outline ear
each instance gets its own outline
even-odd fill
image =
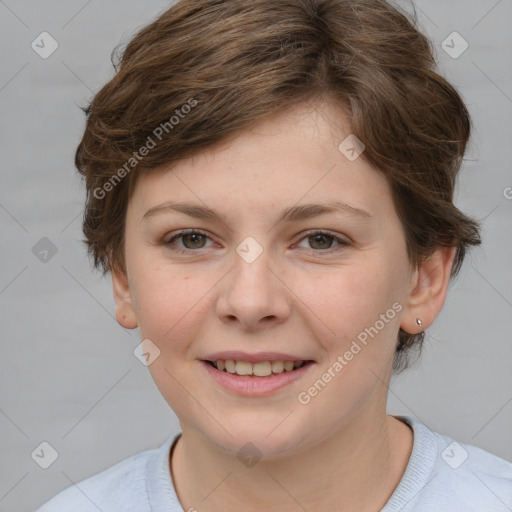
[[[113,290],[113,293],[116,306],[116,319],[119,324],[125,328],[129,329],[133,329],[138,326],[132,302],[131,294],[129,286],[126,272],[119,270],[111,270]]]
[[[411,290],[406,300],[405,309],[400,326],[405,332],[412,334],[420,333],[433,323],[443,307],[450,279],[450,274],[455,254],[456,247],[439,247],[414,273],[411,282]],[[422,325],[418,326],[417,317],[422,321]]]

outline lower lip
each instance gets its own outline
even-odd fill
[[[242,395],[251,396],[257,396],[268,395],[289,385],[301,378],[309,371],[311,366],[313,366],[313,362],[304,363],[303,366],[292,371],[284,371],[279,374],[273,374],[267,377],[263,377],[241,376],[216,369],[209,363],[205,361],[200,361],[211,377],[224,388]]]

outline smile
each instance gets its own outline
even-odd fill
[[[292,371],[303,366],[306,361],[284,361],[280,360],[272,361],[263,361],[254,363],[247,361],[237,361],[230,359],[226,360],[208,361],[215,369],[231,374],[235,374],[241,376],[245,376],[266,377]]]
[[[290,386],[310,372],[315,363],[311,360],[300,360],[290,361],[278,360],[254,362],[230,359],[216,359],[215,361],[207,360],[200,361],[204,369],[214,383],[229,392],[248,397],[261,397],[273,394],[282,389]]]

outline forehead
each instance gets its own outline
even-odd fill
[[[313,105],[300,104],[286,111],[272,114],[242,131],[190,157],[159,168],[143,172],[138,178],[129,208],[140,213],[168,200],[190,201],[224,211],[231,209],[238,212],[259,213],[301,203],[343,201],[377,215],[393,207],[387,179],[362,157],[350,160],[339,147],[351,134],[349,120],[342,109],[327,103]]]

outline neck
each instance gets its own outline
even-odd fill
[[[398,484],[405,470],[412,448],[412,432],[408,426],[383,412],[378,419],[361,416],[340,431],[317,444],[312,448],[282,459],[260,461],[252,467],[245,467],[234,454],[221,449],[197,430],[184,428],[182,437],[176,445],[171,462],[171,470],[176,491],[185,510],[198,510],[206,512],[256,511],[272,509],[284,512],[302,510],[335,510],[343,512],[375,512],[383,507]]]

